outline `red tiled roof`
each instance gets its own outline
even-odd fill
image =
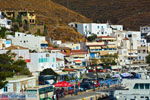
[[[87,54],[89,52],[82,50],[71,50],[71,54]]]
[[[64,68],[66,69],[63,69],[63,71],[75,71],[75,69],[68,68]]]
[[[109,36],[97,36],[97,38],[113,38],[115,37]]]
[[[71,55],[71,53],[61,52],[63,54],[67,56]]]
[[[56,58],[56,61],[64,61],[62,59],[58,58]]]
[[[29,49],[21,46],[16,45],[12,45],[12,46],[6,48],[6,50],[10,50],[21,49]]]
[[[56,48],[52,47],[48,47],[49,50],[67,50],[71,48],[66,47],[62,47]]]
[[[74,62],[82,63],[81,62],[83,61],[79,60],[74,60]]]
[[[128,38],[124,38],[123,40],[130,40]]]
[[[58,48],[48,47],[49,50],[60,50]]]

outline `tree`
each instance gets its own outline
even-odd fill
[[[46,68],[48,69],[44,69],[41,73],[40,71],[40,75],[50,75],[59,76],[53,69],[49,68]]]
[[[1,27],[0,30],[0,36],[1,38],[5,38],[7,30],[5,27]]]
[[[31,74],[27,68],[26,66],[26,62],[25,62],[22,60],[18,60],[14,61],[13,58],[12,53],[9,52],[11,51],[7,52],[6,54],[0,54],[0,89],[4,87],[7,82],[6,79],[7,77],[11,77],[15,75],[31,75]]]
[[[150,53],[147,57],[146,55],[146,63],[150,64]]]
[[[97,35],[95,34],[90,35],[92,36],[87,37],[87,40],[91,42],[95,40],[97,37]]]
[[[44,69],[41,73],[40,71],[40,75],[51,75],[55,76],[54,81],[57,81],[59,74],[56,73],[53,69],[49,68],[46,68],[48,69]]]
[[[116,62],[117,57],[118,59],[118,54],[108,54],[110,55],[105,55],[105,57],[100,59],[104,66],[114,65],[118,64]]]

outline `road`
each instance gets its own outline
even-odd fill
[[[97,90],[93,91],[93,90],[87,92],[83,92],[82,94],[77,95],[67,96],[63,98],[59,99],[62,100],[75,100],[82,99],[83,98],[92,96],[98,94],[96,95],[104,94],[108,94],[109,91],[113,91],[117,89],[115,88],[114,88],[110,87],[112,88],[102,89]],[[112,100],[108,98],[103,98],[105,99],[100,99],[103,100]]]

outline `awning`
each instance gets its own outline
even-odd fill
[[[72,62],[73,60],[73,58],[69,57],[65,57],[65,58],[68,62]]]
[[[74,60],[75,63],[82,63],[82,61],[80,60]]]
[[[108,53],[108,51],[100,51],[100,55],[107,55]]]
[[[75,71],[75,69],[68,68],[64,68],[66,69],[63,69],[63,71]]]
[[[122,67],[123,66],[116,65],[115,66],[111,66],[111,69],[121,69]]]
[[[117,48],[116,45],[108,45],[108,48]]]
[[[74,86],[68,82],[64,81],[60,82],[57,83],[53,85],[56,87],[69,87]]]

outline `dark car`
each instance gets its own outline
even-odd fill
[[[94,84],[91,82],[82,82],[80,85],[79,90],[82,91],[86,91],[86,90],[94,88]]]
[[[39,85],[54,84],[56,81],[56,76],[50,75],[43,75],[39,76],[39,80],[38,78],[39,82]]]

